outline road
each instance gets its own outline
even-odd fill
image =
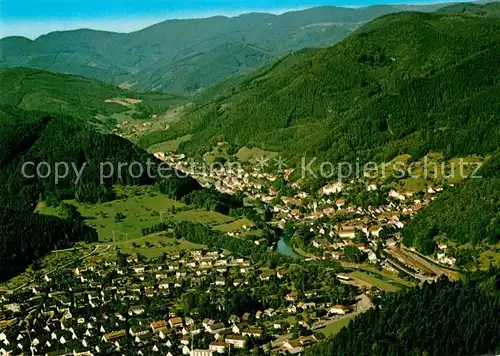
[[[354,312],[343,315],[333,317],[327,320],[323,320],[312,325],[312,329],[315,330],[323,328],[331,324],[339,321],[345,319],[352,318],[357,315],[361,314],[374,307],[374,305],[371,301],[367,295],[363,294],[357,297],[356,309]],[[280,346],[284,342],[289,339],[293,338],[292,333],[288,334],[282,335],[277,335],[275,340],[271,343],[273,348]]]

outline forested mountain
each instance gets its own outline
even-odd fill
[[[471,355],[497,354],[500,350],[500,324],[497,319],[500,314],[500,271],[492,269],[479,279],[466,282],[450,282],[446,280],[386,296],[380,306],[365,313],[355,319],[334,338],[318,344],[305,352],[305,356],[358,355]]]
[[[445,242],[451,241],[460,245],[470,243],[473,247],[483,241],[491,245],[497,244],[500,240],[500,155],[497,154],[486,162],[477,174],[477,178],[471,178],[462,182],[455,187],[450,187],[425,209],[414,218],[403,231],[404,243],[409,246],[414,246],[422,252],[428,254],[434,253],[436,246],[436,239]],[[457,259],[464,258],[458,250]],[[458,261],[463,265],[465,261]]]
[[[115,199],[113,185],[118,184],[132,185],[158,184],[159,190],[173,198],[179,199],[189,193],[200,188],[199,184],[191,177],[179,178],[174,170],[163,172],[164,178],[158,176],[157,167],[159,162],[155,158],[126,140],[117,136],[101,134],[88,128],[69,116],[50,117],[40,112],[23,111],[14,107],[0,106],[0,207],[0,271],[3,279],[15,271],[22,270],[26,265],[56,246],[65,246],[79,240],[94,241],[98,238],[96,232],[83,224],[83,219],[76,214],[69,214],[68,220],[40,216],[33,212],[40,199],[46,204],[52,204],[62,200],[75,198],[79,202],[92,203],[103,202]],[[56,177],[56,169],[59,169],[59,178]],[[121,162],[127,165],[120,169]],[[151,168],[147,170],[149,159]],[[134,170],[128,167],[135,165]]]
[[[449,15],[418,13],[400,13],[382,17],[368,24],[337,45],[328,49],[310,50],[290,55],[275,64],[232,83],[233,87],[223,96],[204,104],[168,131],[152,133],[141,141],[143,147],[189,133],[193,134],[192,140],[181,144],[181,149],[191,154],[198,154],[210,150],[217,140],[222,139],[237,147],[254,146],[283,153],[293,160],[301,156],[318,157],[334,162],[359,158],[362,162],[369,159],[388,160],[404,152],[418,158],[430,150],[443,151],[448,156],[491,153],[497,149],[500,135],[500,123],[498,119],[500,87],[500,68],[497,64],[500,53],[500,20],[489,16]]]
[[[84,122],[90,122],[98,125],[103,123],[96,119],[96,115],[108,116],[117,113],[128,111],[132,108],[124,99],[128,98],[135,99],[138,104],[134,106],[135,109],[151,112],[164,112],[172,105],[182,101],[182,97],[160,93],[138,93],[84,77],[50,72],[27,68],[11,68],[9,69],[0,69],[0,105],[16,106],[20,109],[42,111],[47,114],[60,114],[69,115]],[[112,99],[122,99],[122,103],[118,100]]]
[[[361,25],[379,16],[411,8],[423,11],[432,11],[444,5],[428,5],[424,6],[373,6],[361,8],[319,7],[277,15],[261,13],[251,13],[231,18],[220,16],[203,19],[181,20],[169,20],[130,34],[125,34],[82,29],[73,31],[54,32],[40,37],[34,41],[21,37],[10,37],[0,40],[0,67],[23,66],[92,77],[119,85],[130,86],[138,90],[157,90],[180,94],[191,93],[214,84],[234,74],[244,72],[291,52],[307,47],[322,47],[331,45],[341,40]]]

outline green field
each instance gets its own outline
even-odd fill
[[[400,288],[396,286],[381,279],[375,277],[363,272],[359,271],[355,271],[348,274],[350,276],[364,281],[382,290],[384,290],[390,292],[395,292],[399,290]]]
[[[251,148],[243,147],[234,155],[241,161],[248,162],[246,161],[251,161],[262,158],[262,157],[266,159],[271,159],[277,156],[278,154],[279,153],[275,152],[266,151],[262,149],[255,147]]]
[[[349,323],[356,315],[350,315],[342,319],[334,322],[321,329],[317,330],[322,333],[327,337],[336,335],[342,328],[346,327]]]
[[[166,236],[162,232],[127,241],[121,241],[113,244],[121,253],[128,254],[136,253],[144,256],[150,258],[160,257],[164,253],[175,251],[189,250],[193,250],[205,248],[206,246],[189,242],[183,239],[178,239]]]
[[[86,204],[80,204],[73,200],[65,201],[68,203],[75,205],[86,221],[88,225],[93,227],[97,230],[100,242],[124,241],[142,237],[142,229],[147,228],[159,223],[163,220],[171,218],[182,220],[192,220],[212,225],[218,225],[232,221],[233,219],[224,215],[211,211],[202,210],[172,211],[173,207],[177,209],[185,209],[185,204],[170,199],[166,196],[152,192],[145,194],[105,203],[92,205]],[[45,207],[42,205],[37,209],[40,213],[52,215],[59,215],[59,209],[52,207]],[[121,220],[117,221],[117,214],[124,216]]]
[[[158,152],[177,152],[178,149],[180,144],[185,141],[189,141],[191,139],[192,135],[188,134],[188,135],[183,136],[176,139],[167,141],[153,145],[148,148],[148,151],[153,153]]]

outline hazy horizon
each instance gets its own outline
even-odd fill
[[[219,15],[233,17],[252,12],[280,14],[319,6],[360,7],[379,5],[426,5],[440,3],[448,3],[453,1],[412,1],[390,0],[382,1],[358,0],[350,1],[346,5],[345,0],[324,0],[317,2],[309,0],[287,0],[274,3],[275,5],[266,5],[264,1],[251,1],[244,0],[229,2],[225,0],[217,1],[201,1],[188,0],[181,3],[168,1],[164,2],[156,0],[143,0],[138,4],[130,1],[117,3],[117,0],[88,1],[78,0],[73,0],[71,4],[64,3],[64,0],[44,0],[44,7],[34,0],[0,0],[1,11],[0,38],[15,36],[22,36],[33,40],[49,32],[82,29],[88,29],[127,33],[136,31],[166,20],[205,18]]]

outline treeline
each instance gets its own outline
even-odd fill
[[[185,204],[199,208],[207,209],[228,215],[231,210],[241,208],[243,207],[243,194],[239,192],[232,195],[222,193],[213,188],[197,190],[191,192],[183,197],[182,200]]]
[[[500,314],[500,271],[492,269],[480,281],[454,282],[443,280],[405,291],[386,295],[379,306],[364,313],[353,320],[333,338],[318,344],[305,352],[305,356],[359,355],[476,355],[500,352],[500,324],[497,319]]]
[[[0,279],[4,280],[24,270],[29,264],[41,258],[48,252],[53,249],[58,249],[71,247],[77,241],[93,242],[97,241],[97,234],[95,230],[85,225],[77,219],[68,220],[64,220],[54,217],[37,214],[26,211],[13,210],[1,207],[0,212]]]
[[[272,266],[276,266],[292,262],[292,258],[275,252],[264,246],[255,244],[252,240],[236,237],[229,237],[219,232],[213,230],[209,227],[200,223],[189,221],[168,221],[142,230],[143,235],[147,235],[152,233],[171,229],[177,237],[181,238],[194,243],[205,245],[211,249],[228,250],[236,255],[252,259],[253,261],[258,262]]]
[[[500,155],[497,154],[485,162],[477,175],[482,178],[470,178],[460,183],[455,187],[447,189],[434,201],[408,224],[403,231],[403,243],[409,246],[413,246],[423,253],[432,255],[436,248],[436,239],[445,242],[449,240],[458,244],[465,244],[469,243],[474,246],[484,242],[495,246],[500,240]]]

